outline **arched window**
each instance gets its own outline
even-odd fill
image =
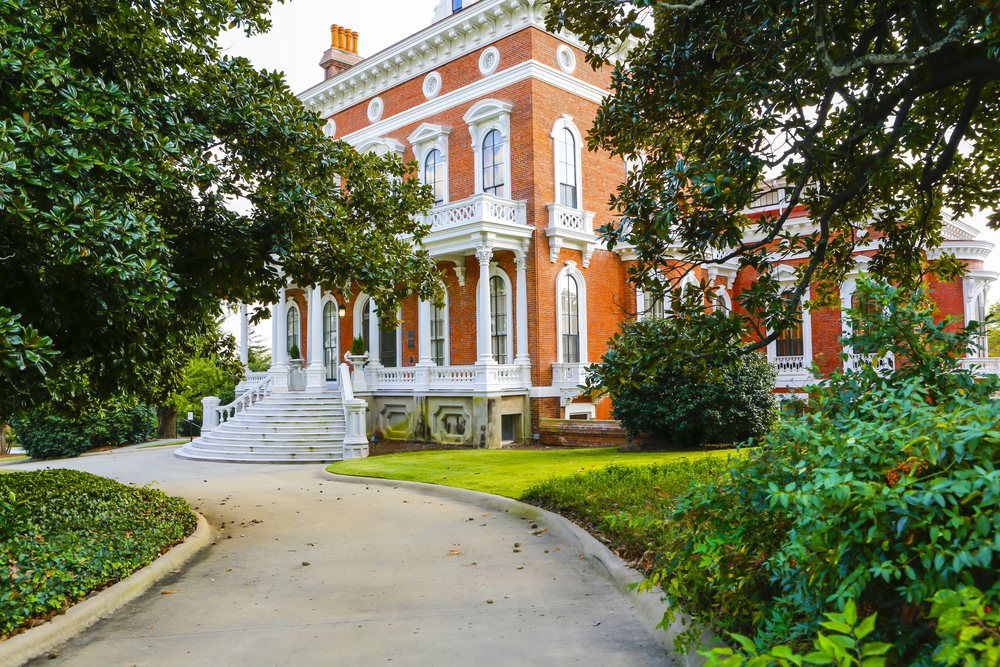
[[[338,323],[337,304],[333,301],[328,301],[323,308],[323,340],[324,360],[327,382],[336,380],[338,353]]]
[[[877,312],[878,306],[875,300],[871,299],[864,299],[859,293],[855,292],[851,298],[851,308],[864,315],[870,315]],[[858,329],[854,332],[858,335],[865,335],[866,331],[861,323],[857,323]]]
[[[290,359],[292,356],[292,349],[295,348],[298,353],[296,356],[301,357],[302,352],[300,346],[300,317],[298,308],[294,305],[289,305],[286,317],[286,344]]]
[[[570,128],[563,128],[556,141],[556,147],[558,200],[560,204],[573,208],[578,208],[577,157],[576,141]]]
[[[385,317],[379,317],[379,360],[382,365],[386,367],[396,367],[398,363],[397,329],[389,328]]]
[[[431,309],[430,330],[431,356],[435,364],[439,366],[447,365],[446,354],[446,331],[447,321],[445,315],[445,308],[439,308],[432,304]]]
[[[425,158],[424,167],[424,185],[432,185],[435,204],[439,204],[444,202],[444,185],[445,173],[443,156],[441,151],[437,149],[432,149]]]
[[[561,302],[562,332],[562,362],[567,363],[580,363],[580,317],[579,288],[576,278],[571,275],[564,276],[560,297]]]
[[[364,345],[365,353],[371,354],[370,326],[371,314],[371,299],[367,298],[362,311],[361,322],[361,336],[364,341]]]
[[[486,136],[483,142],[482,153],[483,185],[483,192],[497,196],[504,196],[504,166],[505,156],[503,136],[499,130],[493,129]]]
[[[507,364],[507,339],[508,321],[506,284],[502,277],[494,275],[490,279],[490,302],[492,354],[497,363]]]
[[[804,355],[804,332],[802,318],[802,306],[800,302],[797,309],[798,316],[796,323],[790,328],[786,329],[780,333],[778,338],[775,342],[775,357],[796,357]]]

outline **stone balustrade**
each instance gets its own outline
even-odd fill
[[[799,374],[807,372],[806,364],[804,355],[790,355],[788,356],[777,356],[773,358],[773,363],[779,374]]]
[[[513,364],[478,364],[473,366],[414,366],[399,368],[388,368],[372,365],[366,366],[364,377],[367,392],[417,391],[440,390],[494,390],[527,389],[530,385],[530,367]]]
[[[208,433],[216,427],[272,393],[274,382],[274,375],[270,373],[258,373],[258,378],[256,382],[248,386],[234,401],[224,406],[219,405],[220,401],[217,397],[209,396],[202,399],[203,409],[203,422],[201,430],[202,434]]]
[[[526,202],[510,200],[484,193],[480,193],[464,199],[436,206],[427,214],[421,217],[420,221],[430,226],[431,232],[435,232],[472,223],[490,223],[514,225],[527,225]]]
[[[994,357],[968,357],[959,360],[960,365],[964,368],[972,370],[978,375],[1000,375],[1000,358]]]

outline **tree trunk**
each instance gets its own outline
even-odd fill
[[[7,443],[7,426],[4,422],[0,422],[0,455],[5,455],[9,453],[9,447]]]
[[[169,406],[161,406],[157,408],[157,439],[173,439],[177,438],[177,412],[176,408]]]

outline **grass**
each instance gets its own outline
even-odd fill
[[[448,485],[520,499],[532,485],[550,478],[597,471],[613,464],[661,464],[670,462],[725,459],[727,452],[687,452],[619,453],[617,448],[540,451],[496,450],[423,451],[380,456],[332,464],[327,469],[332,473]]]
[[[0,476],[0,580],[0,640],[50,618],[95,590],[99,590],[124,578],[152,561],[193,532],[197,522],[187,502],[148,488],[136,488],[83,472],[57,469],[31,472],[12,472]]]

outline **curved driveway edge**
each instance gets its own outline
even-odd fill
[[[673,652],[673,639],[680,632],[686,629],[689,618],[686,614],[679,614],[666,630],[659,627],[669,606],[657,592],[640,593],[630,586],[644,582],[644,577],[630,567],[617,555],[580,526],[558,514],[502,496],[455,487],[418,482],[335,474],[321,468],[318,474],[322,478],[345,483],[397,487],[493,509],[536,521],[577,549],[610,580],[625,598],[631,603],[642,622],[658,642],[669,651]],[[686,667],[701,667],[706,659],[694,652],[683,655]],[[702,643],[707,646],[723,646],[712,632],[707,631],[702,634]],[[7,667],[1,661],[0,667]]]
[[[166,575],[181,566],[211,541],[212,533],[206,520],[199,512],[194,512],[197,518],[196,530],[189,537],[149,564],[128,577],[95,595],[69,608],[64,614],[0,643],[0,667],[18,667],[71,638],[143,593]]]

